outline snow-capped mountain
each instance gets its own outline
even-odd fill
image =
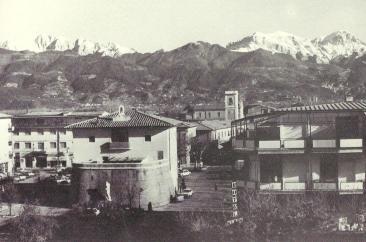
[[[76,52],[81,55],[86,55],[90,54],[99,53],[106,56],[116,57],[126,53],[132,53],[137,51],[130,48],[120,46],[120,45],[111,42],[103,43],[95,42],[91,41],[81,38],[73,39],[69,39],[62,37],[58,37],[50,35],[45,34],[41,34],[36,37],[28,46],[22,46],[10,45],[8,41],[0,41],[0,48],[15,50],[28,50],[36,52],[40,52],[53,50],[60,51],[71,50]]]
[[[360,55],[366,52],[366,44],[349,33],[345,31],[338,31],[330,34],[324,37],[316,38],[312,40],[300,37],[287,33],[278,31],[273,33],[266,34],[258,32],[246,37],[239,41],[228,44],[227,47],[231,50],[241,52],[248,52],[260,49],[268,50],[274,53],[282,53],[289,54],[298,59],[306,59],[315,55],[317,56],[317,62],[322,63],[327,63],[338,56],[349,56],[356,52]]]

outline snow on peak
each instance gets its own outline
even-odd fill
[[[361,54],[366,52],[366,44],[356,38],[356,37],[345,31],[338,31],[321,38],[316,38],[312,40],[304,38],[288,33],[280,31],[266,34],[265,33],[257,32],[236,42],[228,44],[227,48],[228,48],[234,51],[245,52],[253,51],[261,48],[262,49],[270,51],[274,53],[282,53],[291,55],[296,58],[301,59],[306,59],[309,57],[316,55],[317,57],[317,61],[321,63],[327,63],[334,58],[340,55],[349,56],[356,52]]]
[[[9,44],[9,41],[0,41],[0,48],[3,48],[13,50],[28,50],[36,52],[41,52],[48,51],[52,50],[59,51],[71,50],[76,52],[81,55],[86,55],[90,54],[99,53],[106,56],[116,57],[126,53],[131,53],[136,52],[135,50],[125,47],[119,45],[111,42],[103,43],[95,42],[87,40],[82,38],[70,39],[63,37],[57,37],[52,35],[46,34],[41,34],[36,36],[35,40],[28,42],[28,46],[18,46]]]

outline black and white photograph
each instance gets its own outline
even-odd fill
[[[56,0],[0,0],[0,242],[310,242],[366,241],[366,0]]]

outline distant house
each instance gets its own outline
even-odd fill
[[[219,145],[220,144],[224,143],[229,141],[231,137],[231,122],[227,121],[213,120],[206,120],[198,122],[197,121],[196,135],[198,142],[202,144],[207,144],[213,141],[217,141]]]
[[[12,149],[12,155],[15,168],[54,167],[59,165],[65,167],[70,167],[73,159],[73,149],[72,151],[73,140],[72,133],[64,128],[67,125],[77,122],[95,117],[101,114],[100,112],[72,112],[68,113],[58,112],[34,112],[30,113],[12,116],[11,121],[12,124],[10,136],[11,136],[10,140]]]
[[[140,206],[146,209],[150,203],[154,207],[167,204],[178,189],[177,121],[141,112],[136,110],[126,111],[121,106],[118,112],[69,125],[67,129],[72,131],[74,140],[74,173],[72,183],[76,201],[82,204],[93,202],[93,194],[98,194],[108,200],[130,205],[135,207]]]
[[[364,194],[366,160],[365,155],[365,143],[366,131],[365,122],[366,102],[344,102],[285,108],[278,109],[269,113],[250,116],[232,122],[232,131],[235,135],[231,141],[238,161],[244,161],[243,172],[246,187],[269,193],[280,193],[331,192],[341,194]]]

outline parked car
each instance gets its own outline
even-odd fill
[[[189,188],[187,188],[183,190],[181,194],[185,197],[191,197],[193,194],[193,190]]]
[[[183,171],[178,174],[183,177],[183,176],[187,176],[191,174],[191,172],[189,170],[185,169],[183,170],[181,170]]]
[[[183,195],[179,195],[177,196],[176,197],[176,202],[183,202],[184,200],[184,196]]]

